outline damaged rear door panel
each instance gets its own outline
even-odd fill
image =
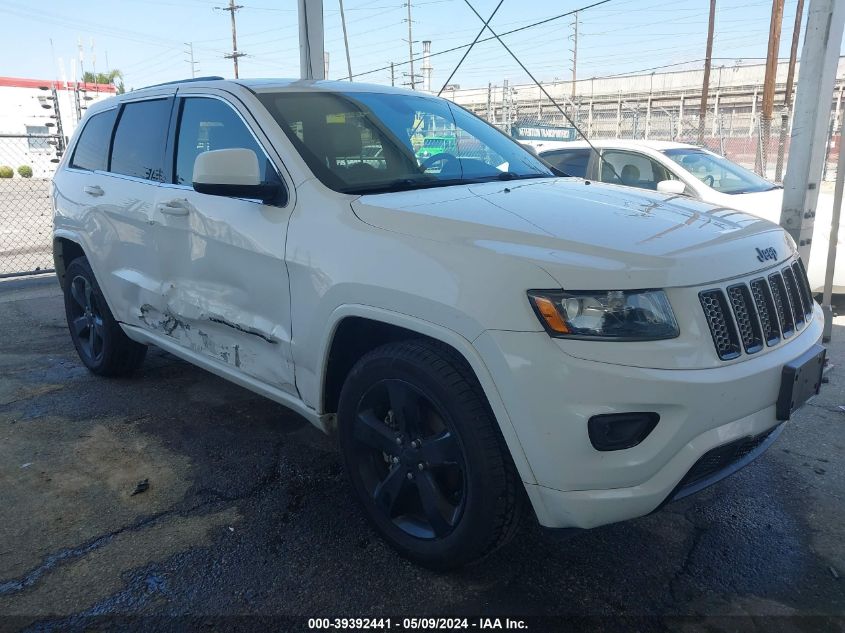
[[[217,96],[196,94],[177,99],[167,153],[169,170],[154,211],[155,236],[162,269],[161,306],[149,304],[138,306],[144,327],[191,350],[277,388],[296,394],[290,347],[290,304],[288,275],[284,259],[287,227],[292,204],[287,195],[275,204],[196,193],[191,186],[194,160],[203,151],[233,148],[252,148],[260,158],[263,180],[282,179],[247,122],[249,114],[240,114],[233,105]]]

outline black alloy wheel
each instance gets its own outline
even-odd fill
[[[104,349],[104,325],[99,295],[95,293],[92,283],[81,274],[77,274],[70,281],[70,296],[72,300],[68,308],[68,317],[70,329],[78,350],[86,364],[98,364],[102,361]]]
[[[466,495],[464,458],[459,442],[443,410],[415,386],[403,380],[387,379],[375,383],[359,402],[354,422],[354,431],[359,475],[379,512],[402,531],[414,537],[426,539],[445,537],[453,531],[464,510]]]
[[[106,376],[124,376],[130,374],[142,364],[148,346],[132,341],[114,318],[86,257],[80,257],[73,260],[66,268],[63,285],[66,318],[72,341],[83,364],[95,374]]]
[[[449,346],[427,339],[412,339],[383,344],[360,358],[345,378],[338,404],[338,434],[347,476],[368,520],[389,545],[411,560],[439,571],[479,561],[509,540],[516,530],[524,501],[524,490],[481,386],[465,359]]]

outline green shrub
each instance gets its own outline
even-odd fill
[[[20,176],[24,178],[31,178],[33,175],[33,171],[31,167],[26,165],[19,166],[17,171]]]
[[[0,165],[0,178],[12,178],[14,174],[12,167],[4,165]]]

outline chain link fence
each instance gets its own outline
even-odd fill
[[[46,134],[30,135],[0,134],[0,278],[42,273],[53,271],[52,246],[52,213],[50,201],[50,179],[54,172],[62,141],[59,136]]]

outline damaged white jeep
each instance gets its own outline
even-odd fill
[[[326,432],[337,432],[351,487],[376,529],[397,551],[426,566],[445,569],[477,560],[507,541],[526,512],[548,527],[587,528],[641,516],[727,476],[766,450],[792,412],[820,389],[825,352],[819,345],[823,322],[792,240],[778,226],[748,215],[675,196],[563,177],[511,139],[455,104],[426,94],[361,84],[272,80],[227,81],[211,78],[146,88],[92,106],[66,152],[53,181],[55,265],[64,292],[69,331],[83,363],[98,375],[128,374],[138,367],[151,344],[291,408]],[[445,149],[423,158],[422,148],[434,136]]]

